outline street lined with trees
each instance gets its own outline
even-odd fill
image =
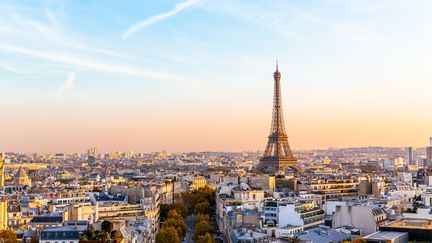
[[[212,236],[214,232],[210,215],[212,214],[212,210],[215,206],[215,191],[209,187],[205,187],[191,192],[182,192],[177,202],[172,205],[161,205],[161,220],[163,223],[159,232],[156,237],[156,243],[172,243],[181,242],[181,239],[186,236],[186,241],[193,240],[199,243],[214,243],[215,241]],[[194,232],[187,232],[191,230]]]

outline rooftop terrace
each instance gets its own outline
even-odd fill
[[[384,226],[387,227],[398,228],[417,229],[432,230],[432,222],[431,220],[421,219],[401,219],[388,224]]]

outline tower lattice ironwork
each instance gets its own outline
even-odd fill
[[[285,131],[285,128],[283,116],[282,102],[281,89],[280,84],[281,74],[278,69],[278,64],[276,64],[276,70],[274,73],[274,96],[272,120],[270,134],[268,137],[268,142],[262,158],[260,159],[259,168],[262,171],[270,173],[274,173],[280,170],[284,170],[286,167],[290,167],[298,171],[300,170],[300,165],[297,159],[292,152],[288,141],[288,137]]]

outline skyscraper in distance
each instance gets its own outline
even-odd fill
[[[95,163],[97,155],[97,148],[93,147],[93,148],[88,149],[87,153],[88,159],[88,163],[92,164]]]
[[[417,165],[417,149],[414,147],[408,147],[407,150],[407,155],[408,165]]]
[[[429,140],[429,146],[426,147],[426,163],[428,163],[424,166],[430,166],[432,163],[432,137],[430,137]]]
[[[4,154],[2,153],[0,153],[0,178],[1,176],[0,183],[0,189],[3,189],[4,187],[5,178],[3,177],[5,177],[4,170]]]

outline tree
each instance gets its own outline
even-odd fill
[[[162,226],[163,227],[173,227],[177,230],[180,237],[182,237],[186,234],[187,230],[187,226],[182,218],[178,219],[179,218],[168,218],[164,223]]]
[[[93,226],[90,224],[89,223],[87,230],[82,236],[83,239],[92,240],[94,240],[96,237],[95,231]]]
[[[175,203],[172,205],[172,209],[174,209],[184,218],[186,218],[188,213],[188,207],[187,209],[186,205],[179,203]]]
[[[104,220],[101,225],[101,230],[109,234],[112,232],[113,228],[113,223],[110,221]]]
[[[211,205],[214,205],[215,203],[215,190],[212,189],[208,187],[204,187],[206,188],[201,188],[195,192],[198,195],[205,198]]]
[[[171,209],[171,206],[166,204],[161,204],[160,207],[160,217],[163,222],[167,217],[168,213]]]
[[[197,240],[199,236],[202,236],[206,234],[207,233],[212,234],[213,232],[213,228],[210,223],[211,222],[205,221],[199,221],[195,226],[195,232],[194,239]]]
[[[160,216],[162,221],[169,217],[168,215],[171,210],[174,210],[183,218],[187,217],[188,211],[188,209],[186,205],[181,203],[175,203],[172,205],[162,204],[160,207]]]
[[[87,228],[88,231],[90,231],[94,233],[95,230],[93,225],[89,224]]]
[[[162,227],[156,236],[156,243],[180,243],[180,238],[178,235],[176,228],[175,228],[171,226],[166,226],[168,227]]]
[[[196,243],[214,243],[216,242],[209,233],[204,234],[206,235],[199,236],[197,240],[196,239]]]
[[[123,236],[120,231],[114,230],[113,230],[110,235],[111,240],[112,239],[114,239],[118,240],[123,238]]]
[[[167,217],[168,219],[172,219],[183,220],[183,217],[179,214],[178,213],[175,209],[173,209],[169,211]]]
[[[286,240],[288,243],[299,243],[300,241],[300,239],[296,236],[292,237],[291,237]]]
[[[358,238],[353,241],[355,243],[364,243],[368,242],[364,239],[362,238]]]
[[[9,242],[7,243],[12,242],[10,243],[14,242],[17,242],[17,237],[15,233],[13,232],[15,231],[9,230],[3,230],[1,231],[0,232],[0,240],[3,242]]]
[[[196,221],[197,223],[203,221],[210,221],[210,219],[209,215],[205,214],[197,214],[196,219]]]
[[[180,193],[180,197],[183,204],[187,205],[191,205],[192,203],[192,198],[193,200],[192,196],[193,197],[191,193],[187,191],[185,191]]]
[[[109,233],[105,231],[101,231],[97,236],[97,239],[99,239],[103,241],[109,240],[110,238],[110,237]]]
[[[199,214],[210,214],[211,210],[211,207],[208,201],[204,201],[202,202],[201,202],[197,204],[196,204],[194,208],[196,213]]]
[[[413,213],[413,209],[411,208],[407,208],[405,211],[405,213]]]
[[[207,201],[206,197],[201,193],[196,192],[193,196],[192,205],[192,206],[196,207],[195,206],[198,204],[202,202],[203,202]]]
[[[80,241],[86,241],[90,240],[86,234],[85,232],[84,234],[82,234],[79,238]]]

